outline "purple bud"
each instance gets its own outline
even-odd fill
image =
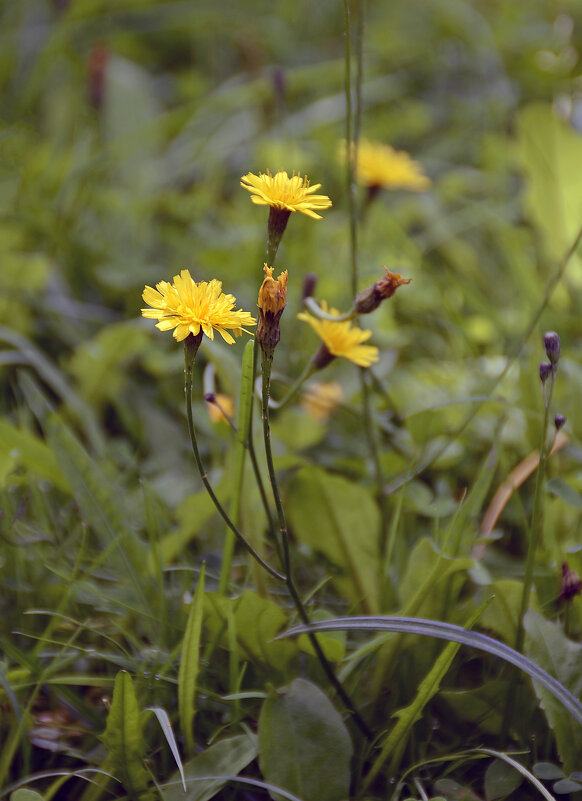
[[[317,275],[314,273],[308,273],[305,277],[303,282],[302,293],[302,300],[313,296],[317,282]]]
[[[567,420],[567,418],[562,414],[557,414],[555,415],[554,422],[555,427],[558,432],[565,424]]]
[[[543,341],[547,356],[553,366],[557,365],[560,357],[560,352],[561,348],[559,335],[555,332],[548,332],[543,336]]]
[[[551,373],[553,369],[551,364],[548,362],[542,362],[539,366],[539,375],[543,385]]]
[[[204,400],[208,403],[214,404],[216,401],[216,397],[214,392],[205,393]]]

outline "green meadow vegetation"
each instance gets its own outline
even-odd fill
[[[406,801],[487,801],[582,798],[582,13],[579,0],[395,0],[391,2],[256,0],[4,0],[0,12],[0,798],[12,801],[209,801]]]

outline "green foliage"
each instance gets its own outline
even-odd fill
[[[194,754],[195,746],[193,732],[193,727],[195,712],[195,696],[200,658],[200,642],[204,600],[204,585],[205,565],[203,564],[190,610],[182,646],[178,679],[178,701],[181,727],[183,732],[186,750],[189,755]]]
[[[310,799],[533,799],[579,791],[582,606],[575,575],[582,574],[580,363],[581,250],[565,258],[582,224],[579,0],[550,3],[397,0],[391,3],[348,2],[349,38],[342,3],[305,0],[219,4],[167,0],[25,0],[0,4],[0,737],[0,782],[7,797],[97,801],[113,798],[205,799],[253,795]],[[232,538],[195,471],[183,407],[183,352],[170,335],[140,317],[141,292],[189,268],[198,282],[216,278],[254,316],[263,270],[268,209],[253,204],[239,186],[241,174],[280,168],[305,174],[334,202],[319,222],[293,213],[272,266],[289,271],[288,297],[273,365],[272,451],[290,537],[286,542],[268,481],[252,341],[247,333],[233,346],[205,336],[195,361],[193,415],[206,475],[221,502],[268,565],[284,572],[288,554],[294,583],[267,574]],[[376,284],[385,265],[413,281],[359,320],[381,356],[363,382],[357,367],[340,357],[309,378],[310,391],[323,382],[341,386],[342,401],[313,418],[299,387],[288,403],[279,405],[314,355],[316,335],[297,319],[307,273],[317,274],[313,297],[347,311],[352,305],[353,255],[359,292]],[[541,493],[544,534],[535,555],[525,657],[515,652],[535,489],[535,457],[543,411],[538,372],[543,331],[555,329],[563,339],[547,441],[556,411],[567,417]],[[409,152],[432,181],[427,192],[348,186],[337,152],[348,121],[351,131]],[[444,680],[456,644],[440,648],[406,619],[428,617],[433,636],[445,636],[486,605]],[[234,400],[237,430],[211,421],[203,401],[208,391]],[[306,619],[319,626],[317,639],[277,637]],[[339,632],[324,625],[360,612],[366,625]],[[351,117],[347,121],[346,76],[351,76]],[[378,633],[372,625],[382,616],[394,627]]]
[[[288,790],[306,801],[340,801],[348,795],[350,784],[350,765],[353,749],[349,734],[339,714],[321,689],[304,679],[295,679],[289,686],[280,690],[272,690],[263,705],[259,722],[259,761],[263,774],[268,781]]]
[[[370,492],[340,477],[331,475],[318,468],[306,468],[299,471],[292,482],[287,500],[290,512],[289,517],[295,535],[300,542],[310,546],[322,554],[349,576],[349,582],[343,581],[341,586],[349,592],[352,603],[359,604],[368,612],[379,611],[378,562],[378,537],[379,515],[377,507]]]

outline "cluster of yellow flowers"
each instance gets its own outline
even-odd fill
[[[179,342],[190,336],[201,337],[203,333],[212,340],[216,330],[228,344],[258,322],[249,312],[235,309],[236,300],[234,295],[222,293],[222,283],[217,280],[196,282],[185,268],[169,282],[161,281],[153,288],[146,285],[142,297],[150,308],[142,309],[143,317],[157,320],[156,327],[163,331],[173,331],[174,338]],[[313,219],[321,219],[319,212],[331,207],[332,202],[327,195],[315,194],[322,184],[310,185],[308,178],[280,170],[274,176],[269,173],[247,174],[241,178],[241,186],[250,192],[252,203],[270,207],[269,237],[273,232],[276,249],[291,213],[299,212]],[[426,189],[431,184],[417,163],[411,160],[407,153],[396,151],[387,146],[367,142],[363,139],[356,150],[351,149],[352,159],[357,152],[354,168],[358,180],[370,189],[387,188],[405,188],[415,191]],[[322,368],[335,357],[342,357],[362,367],[368,367],[378,360],[378,348],[363,344],[371,337],[371,331],[362,329],[345,319],[336,321],[315,317],[303,311],[297,317],[311,326],[323,344],[313,361],[316,368]],[[278,322],[286,302],[287,270],[275,280],[272,267],[265,265],[265,277],[259,293],[259,316],[257,336],[262,346],[275,348],[279,336]],[[408,280],[386,270],[386,276],[355,299],[355,314],[371,312],[382,301]],[[324,300],[321,309],[330,316],[340,315],[334,308],[329,310]],[[340,149],[340,157],[345,161],[348,155],[344,142]]]

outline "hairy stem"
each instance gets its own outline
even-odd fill
[[[283,557],[283,568],[286,576],[285,581],[294,604],[303,623],[309,625],[310,620],[294,581],[292,567],[290,547],[286,521],[273,461],[271,445],[269,404],[272,363],[272,357],[263,353],[262,364],[262,416],[266,458],[271,486],[276,507],[280,533]],[[335,674],[320,645],[316,635],[310,630],[307,634],[318,659],[327,677],[353,718],[358,727],[367,739],[371,739],[372,735],[366,724],[356,709],[354,704]]]

